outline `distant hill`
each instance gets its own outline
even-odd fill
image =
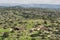
[[[60,8],[60,5],[56,5],[50,4],[27,4],[29,5],[21,4],[23,5],[19,5],[26,8]]]
[[[0,4],[0,8],[9,7],[14,7],[18,8],[19,7],[30,8],[60,8],[60,5],[50,4]]]

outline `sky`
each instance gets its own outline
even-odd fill
[[[0,5],[2,3],[6,3],[10,4],[14,3],[23,4],[60,4],[60,0],[0,0]]]

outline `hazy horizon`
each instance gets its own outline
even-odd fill
[[[59,4],[60,6],[60,0],[0,0],[0,4],[4,4],[2,3],[6,4],[4,3],[11,4],[17,4],[15,3],[20,4]]]

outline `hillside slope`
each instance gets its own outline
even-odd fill
[[[60,10],[52,9],[47,9],[39,8],[41,9],[35,8],[30,8],[26,9],[22,8],[18,9],[20,8],[15,8],[12,7],[8,8],[4,8],[0,9],[0,34],[1,32],[0,36],[0,40],[60,40]]]

